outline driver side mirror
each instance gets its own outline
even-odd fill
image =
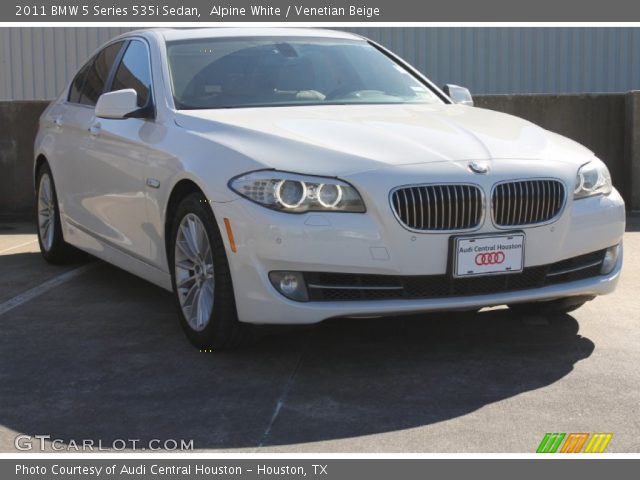
[[[137,106],[137,94],[134,89],[131,88],[105,93],[100,96],[95,107],[95,113],[96,117],[108,119],[124,119],[129,117],[133,113],[141,109]]]
[[[460,104],[470,106],[474,106],[473,99],[470,92],[467,88],[451,84],[446,84],[443,88],[444,93],[456,104]]]

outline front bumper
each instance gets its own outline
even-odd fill
[[[511,303],[551,299],[570,296],[595,296],[609,293],[614,290],[620,274],[622,259],[621,254],[613,271],[607,275],[518,290],[434,298],[320,301],[298,302],[287,299],[272,286],[268,274],[272,271],[322,272],[403,276],[446,275],[449,243],[452,233],[413,233],[403,228],[390,212],[385,211],[385,204],[364,200],[373,207],[365,214],[327,213],[289,214],[269,210],[243,199],[227,203],[216,204],[214,208],[220,231],[225,233],[224,218],[230,219],[237,247],[235,254],[231,249],[227,237],[223,233],[231,270],[239,319],[244,322],[259,324],[311,324],[333,317],[352,316],[375,316],[447,310],[462,310]],[[569,202],[561,216],[551,224],[520,229],[526,233],[525,268],[547,265],[607,248],[621,243],[625,225],[624,202],[615,190],[612,194]],[[502,232],[486,221],[474,234]]]

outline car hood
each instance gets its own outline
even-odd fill
[[[176,122],[179,126],[206,137],[253,160],[258,168],[270,168],[322,175],[340,175],[393,166],[439,162],[458,162],[464,160],[536,159],[582,163],[594,154],[580,144],[546,130],[518,117],[479,108],[459,105],[429,105],[404,104],[400,105],[335,105],[246,108],[182,111],[176,114]]]

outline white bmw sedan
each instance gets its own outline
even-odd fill
[[[473,107],[467,90],[450,85],[441,90],[412,67],[377,44],[352,34],[311,29],[164,29],[133,32],[110,41],[82,66],[66,90],[43,112],[35,145],[35,179],[40,248],[46,260],[56,263],[67,261],[80,249],[174,292],[179,319],[189,339],[200,348],[231,348],[251,336],[253,324],[310,324],[334,317],[365,317],[445,310],[471,310],[505,304],[520,312],[565,313],[615,288],[621,271],[625,208],[604,163],[585,147],[517,117]]]

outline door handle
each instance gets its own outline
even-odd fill
[[[101,125],[100,123],[96,123],[92,125],[91,125],[88,130],[91,135],[96,136],[100,133],[101,129]]]

